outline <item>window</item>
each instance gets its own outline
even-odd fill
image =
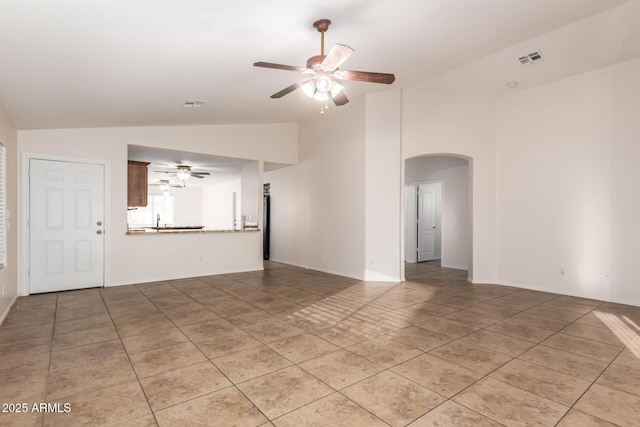
[[[130,211],[130,216],[129,221],[130,227],[147,227],[156,226],[158,215],[160,215],[160,225],[174,225],[175,204],[175,200],[174,196],[153,195],[149,195],[147,206],[135,209]]]
[[[0,142],[0,269],[4,267],[6,263],[6,190],[6,147]]]

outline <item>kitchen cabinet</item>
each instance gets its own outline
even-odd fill
[[[148,180],[148,162],[128,161],[128,207],[145,207],[147,204]]]

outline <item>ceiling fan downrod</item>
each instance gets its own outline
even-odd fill
[[[313,23],[314,28],[316,28],[321,34],[321,55],[325,56],[324,55],[324,35],[325,33],[328,29],[331,22],[329,19],[319,19]]]

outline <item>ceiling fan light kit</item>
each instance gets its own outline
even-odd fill
[[[323,103],[322,114],[327,107],[330,97],[336,106],[344,105],[350,101],[343,92],[344,86],[335,80],[347,80],[387,84],[391,84],[395,79],[394,74],[354,71],[340,70],[339,66],[354,53],[353,49],[346,45],[336,44],[326,56],[324,52],[324,34],[328,29],[331,21],[327,19],[320,19],[313,23],[314,28],[321,33],[321,54],[309,58],[306,63],[306,68],[265,62],[255,62],[253,66],[300,72],[307,75],[308,77],[287,87],[271,96],[271,98],[280,98],[300,88],[304,94]]]

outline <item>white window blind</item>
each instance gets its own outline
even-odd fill
[[[6,221],[6,147],[0,142],[0,269],[4,267],[6,263]]]

